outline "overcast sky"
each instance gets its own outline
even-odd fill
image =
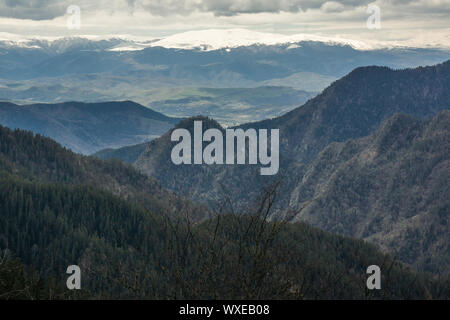
[[[103,35],[130,35],[150,37],[159,37],[185,31],[215,28],[244,28],[257,31],[287,34],[308,33],[362,40],[390,41],[418,46],[450,46],[450,0],[387,0],[367,1],[346,0],[342,1],[286,0],[275,1],[269,0],[98,0],[0,0],[0,38],[7,33],[19,35],[19,37],[50,36]],[[68,30],[67,25],[67,8],[71,5],[77,5],[81,11],[81,28],[77,30]],[[375,4],[380,8],[381,18],[381,29],[368,29],[366,22],[371,14],[367,12],[368,4]]]

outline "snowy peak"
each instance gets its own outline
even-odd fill
[[[261,45],[271,45],[292,44],[307,41],[314,41],[326,43],[332,45],[348,45],[358,50],[365,50],[376,49],[375,45],[355,40],[344,39],[336,37],[328,37],[306,34],[286,35],[271,33],[266,33],[241,29],[230,29],[226,30],[220,29],[209,29],[211,30],[190,31],[173,35],[152,43],[151,46],[159,46],[167,48],[188,49],[200,49],[208,51],[229,48],[234,48],[242,46]]]
[[[207,51],[236,48],[238,47],[256,45],[287,45],[288,49],[301,46],[301,42],[310,41],[319,42],[331,45],[347,45],[357,50],[370,50],[391,47],[391,45],[371,42],[369,43],[336,37],[328,37],[309,34],[305,34],[287,35],[254,31],[243,29],[210,29],[206,30],[190,31],[159,38],[124,35],[109,35],[101,36],[81,35],[77,37],[48,37],[30,38],[24,39],[12,34],[0,33],[0,46],[16,46],[34,48],[39,48],[61,52],[74,47],[85,47],[85,49],[91,49],[111,51],[130,51],[141,50],[150,47],[162,47],[170,49],[200,50]]]

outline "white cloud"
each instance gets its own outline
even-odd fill
[[[321,10],[322,10],[325,12],[341,12],[345,10],[345,6],[343,4],[333,1],[327,1],[321,6]]]
[[[111,0],[89,1],[85,0],[0,0],[0,31],[25,36],[67,36],[86,35],[127,34],[146,37],[158,37],[193,30],[243,28],[257,31],[287,34],[307,33],[328,36],[336,36],[365,41],[369,40],[411,43],[422,46],[440,44],[450,46],[449,33],[450,0],[395,0],[358,1],[348,0],[340,1],[292,0]],[[381,9],[382,30],[367,30],[366,25],[367,14],[366,9],[368,3],[376,3]],[[81,9],[81,30],[67,30],[65,12],[68,5],[77,3]]]

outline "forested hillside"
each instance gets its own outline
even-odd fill
[[[385,250],[396,254],[399,259],[415,266],[419,269],[446,274],[450,274],[450,235],[448,227],[450,223],[450,111],[443,111],[429,121],[418,120],[406,115],[396,115],[384,124],[382,128],[369,137],[329,145],[306,170],[301,181],[292,182],[293,188],[286,202],[296,207],[306,207],[296,218],[332,232],[368,240],[378,245]]]
[[[297,180],[302,178],[303,171],[328,144],[367,136],[377,130],[396,113],[404,113],[419,118],[429,118],[450,107],[450,61],[438,65],[413,69],[395,70],[383,67],[369,67],[359,68],[332,84],[319,95],[302,106],[280,117],[255,123],[248,123],[237,128],[276,129],[280,129],[280,171],[275,179],[291,179],[293,174]],[[218,185],[227,186],[227,192],[235,202],[239,202],[244,194],[242,190],[259,192],[260,187],[273,183],[274,177],[261,177],[257,169],[253,166],[185,166],[181,168],[172,164],[170,160],[170,151],[175,143],[170,141],[171,130],[164,135],[148,143],[148,147],[135,162],[135,167],[150,176],[154,177],[165,187],[199,201],[209,202],[220,197],[223,188]],[[192,129],[194,120],[204,120],[204,131],[211,126],[223,130],[218,123],[211,119],[197,117],[180,122],[176,127]],[[209,184],[203,184],[208,179]]]
[[[211,299],[275,299],[414,298],[445,298],[449,296],[448,282],[432,280],[430,276],[414,274],[404,266],[360,240],[353,240],[331,235],[302,224],[288,225],[263,221],[268,203],[250,216],[224,215],[199,225],[176,224],[134,206],[116,197],[89,187],[72,187],[25,182],[15,178],[1,178],[0,183],[0,245],[3,251],[0,266],[1,294],[4,298],[14,297],[14,290],[21,290],[38,275],[41,284],[30,296],[46,298],[53,292],[53,298],[67,297],[68,292],[61,288],[65,281],[65,267],[78,263],[83,273],[83,290],[78,297],[98,298]],[[384,271],[382,279],[384,290],[367,292],[365,267],[377,263]],[[11,270],[11,255],[20,258],[24,264],[33,268],[35,274],[27,275],[30,279],[8,284],[4,279],[24,273],[21,268]]]
[[[358,298],[449,298],[448,282],[434,279],[429,275],[415,273],[365,242],[333,235],[299,223],[289,224],[267,221],[276,197],[276,185],[255,201],[255,205],[239,215],[224,214],[198,223],[190,223],[189,207],[183,206],[178,212],[178,217],[164,213],[162,206],[146,207],[136,200],[130,201],[113,194],[102,185],[101,179],[115,179],[117,185],[130,190],[132,186],[123,182],[131,177],[139,182],[140,174],[118,162],[106,162],[73,154],[48,139],[25,132],[1,128],[0,213],[0,298],[153,298],[158,299],[177,298],[260,299],[285,298],[292,299]],[[83,291],[70,295],[64,287],[66,277],[65,270],[71,264],[79,264],[83,273]],[[377,263],[384,271],[382,281],[385,290],[375,292],[366,290],[366,267]],[[111,175],[102,174],[102,168],[108,168]]]
[[[76,154],[66,149],[51,139],[25,131],[19,130],[13,131],[0,125],[0,171],[7,173],[13,173],[32,181],[41,182],[59,183],[67,185],[86,185],[115,194],[124,199],[132,201],[157,212],[175,213],[185,206],[192,207],[191,203],[162,188],[156,180],[139,173],[132,167],[116,160],[103,161],[93,157]],[[202,209],[192,209],[192,214],[200,218],[206,210]]]
[[[439,112],[450,108],[450,60],[437,65],[412,69],[395,70],[385,67],[361,67],[354,70],[344,77],[334,82],[319,95],[302,106],[280,117],[259,122],[243,125],[244,128],[280,128],[280,153],[287,157],[304,162],[309,162],[315,158],[319,152],[331,142],[338,142],[365,136],[373,132],[380,127],[383,122],[397,113],[405,113],[420,118],[431,117]]]
[[[331,232],[366,239],[378,245],[381,249],[398,254],[399,258],[421,270],[448,274],[450,257],[448,244],[449,206],[447,198],[449,193],[449,153],[450,61],[435,66],[402,70],[377,67],[359,68],[329,86],[324,92],[301,107],[279,118],[244,125],[238,128],[280,129],[280,170],[276,176],[261,176],[257,165],[190,165],[176,166],[170,160],[170,153],[175,143],[170,141],[171,131],[150,143],[133,165],[142,172],[157,179],[165,187],[189,198],[216,207],[224,197],[242,209],[267,186],[281,180],[279,200],[275,211],[278,216],[285,216],[288,210],[306,206],[306,210],[292,218],[304,221]],[[192,133],[194,120],[202,120],[205,129],[212,127],[224,130],[212,119],[195,117],[182,121],[176,128],[186,128]]]
[[[109,149],[103,149],[92,155],[98,158],[104,160],[111,159],[117,159],[122,160],[126,163],[131,164],[135,162],[140,155],[146,150],[147,143],[140,144],[127,146],[115,149],[107,148]]]
[[[170,160],[171,147],[174,143],[170,142],[170,132],[159,139],[151,142],[135,164],[142,172],[154,177],[166,187],[188,197],[205,203],[214,208],[220,206],[223,198],[229,199],[235,206],[241,209],[251,205],[251,200],[272,183],[280,181],[278,200],[275,205],[274,216],[303,221],[331,232],[368,240],[378,245],[385,251],[396,253],[401,260],[411,264],[420,270],[448,274],[449,256],[448,238],[449,210],[448,195],[450,191],[449,180],[450,120],[449,111],[443,111],[429,120],[419,120],[406,115],[396,115],[384,123],[382,127],[370,136],[341,143],[332,143],[320,153],[317,158],[308,165],[280,157],[280,172],[275,176],[260,176],[259,166],[251,165],[190,165],[175,166]],[[193,118],[178,125],[192,131]],[[214,121],[203,118],[205,127],[220,127]],[[292,216],[291,211],[304,207],[303,213]]]

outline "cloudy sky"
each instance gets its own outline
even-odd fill
[[[0,0],[0,38],[15,35],[19,38],[88,35],[131,35],[152,38],[160,37],[190,30],[243,28],[263,32],[289,34],[308,33],[317,35],[332,36],[369,41],[386,41],[417,46],[443,46],[450,47],[450,0],[384,0],[370,1],[360,0],[328,1],[306,0],[109,0]],[[72,16],[66,12],[70,5],[79,6],[81,13],[81,29],[68,29],[67,21]],[[375,12],[368,10],[375,5],[380,9],[381,29],[371,29],[367,28],[367,20]]]

